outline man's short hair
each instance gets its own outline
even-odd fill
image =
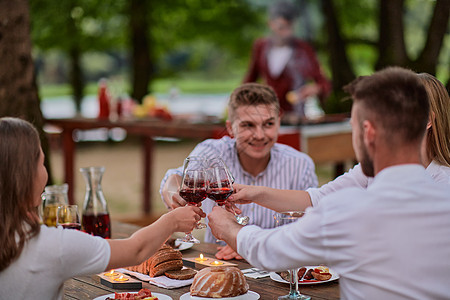
[[[394,144],[396,141],[403,142],[416,142],[423,137],[428,119],[429,113],[429,105],[426,91],[423,85],[420,81],[416,73],[399,67],[389,67],[370,76],[363,76],[356,79],[343,89],[351,95],[355,103],[361,103],[363,108],[363,118],[371,121],[375,124],[381,125],[385,132],[386,139]]]
[[[279,18],[282,18],[286,20],[291,23],[294,22],[299,15],[299,10],[297,6],[290,1],[280,0],[279,0],[269,7],[268,13],[270,21],[271,20]]]
[[[272,107],[278,116],[280,110],[280,106],[279,101],[275,92],[270,86],[262,84],[254,83],[245,83],[240,86],[234,90],[230,96],[228,107],[229,119],[233,121],[233,117],[235,112],[238,107],[245,106],[250,106],[267,105]]]

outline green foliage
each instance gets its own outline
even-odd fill
[[[84,0],[65,0],[61,1],[43,0],[30,0],[31,16],[32,40],[34,45],[44,50],[51,49],[58,49],[63,51],[67,51],[75,45],[84,51],[120,49],[125,45],[126,33],[123,29],[126,26],[127,20],[122,13],[126,0],[104,0],[100,1]]]

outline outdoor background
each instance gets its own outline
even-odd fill
[[[227,95],[241,83],[247,68],[252,44],[255,39],[268,34],[266,11],[273,1],[265,0],[101,0],[68,0],[62,1],[40,0],[0,1],[0,53],[0,116],[22,116],[34,123],[42,133],[46,118],[71,117],[75,116],[96,117],[98,113],[97,99],[98,83],[101,78],[106,78],[113,101],[119,99],[133,99],[137,104],[144,102],[146,95],[152,95],[157,103],[174,114],[185,112],[214,115],[223,119]],[[316,49],[318,57],[325,73],[332,82],[333,90],[326,103],[325,111],[329,113],[348,112],[351,104],[340,100],[344,97],[341,87],[360,75],[366,75],[387,66],[395,65],[433,74],[449,88],[450,68],[450,29],[449,20],[450,0],[296,0],[301,15],[295,27],[297,36],[307,41]],[[76,157],[76,168],[100,164],[106,167],[103,183],[103,189],[113,218],[139,217],[140,211],[142,171],[139,142],[118,132],[111,139],[106,132],[79,133]],[[179,166],[198,141],[190,140],[158,140],[154,159],[152,204],[157,215],[165,211],[159,197],[159,183],[168,168]],[[43,134],[43,147],[47,157],[50,174],[54,183],[62,183],[63,177],[62,155],[57,135],[51,135],[48,146]],[[79,205],[83,202],[85,184],[79,173],[76,179],[76,199]],[[321,165],[317,167],[321,185],[331,179],[331,166]]]

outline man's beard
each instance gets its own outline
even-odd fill
[[[361,150],[360,148],[361,154],[362,156],[360,161],[362,170],[365,175],[369,177],[374,177],[374,170],[373,161],[370,157],[367,150],[367,149],[362,141],[361,144]]]

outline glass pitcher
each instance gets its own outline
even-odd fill
[[[104,238],[111,238],[111,231],[110,218],[106,200],[102,192],[101,182],[105,169],[104,167],[86,167],[79,170],[82,173],[86,183],[86,190],[82,216],[82,227],[85,232],[96,236],[100,236]]]
[[[56,220],[57,210],[60,205],[68,205],[68,184],[65,183],[61,185],[54,185],[46,186],[44,192],[41,196],[43,201],[42,208],[43,208],[42,215],[42,220],[45,225],[49,226],[56,227]]]

